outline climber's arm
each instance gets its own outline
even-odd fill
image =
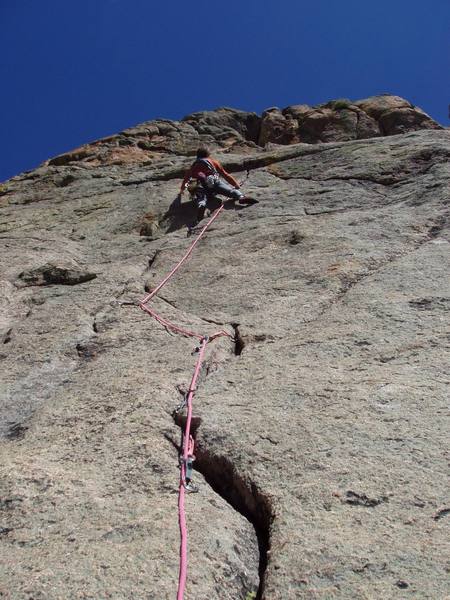
[[[226,171],[220,163],[219,161],[212,159],[208,159],[212,162],[219,173],[229,184],[236,188],[240,187],[239,183],[235,180],[233,176]]]

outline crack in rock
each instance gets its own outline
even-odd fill
[[[231,323],[232,328],[233,326],[234,334],[234,339],[233,337],[234,345],[234,353],[236,356],[240,356],[246,345],[241,335],[239,328],[239,324],[237,323]]]
[[[7,344],[11,341],[13,329],[11,328],[9,328],[2,336],[2,342],[3,344]]]
[[[363,493],[358,493],[351,490],[348,490],[345,495],[345,498],[342,500],[346,503],[354,506],[375,507],[383,502],[387,502],[388,498],[384,496],[379,498],[372,498]]]
[[[221,497],[236,511],[246,518],[254,528],[259,554],[258,568],[259,584],[254,600],[263,600],[264,581],[270,547],[270,529],[275,515],[270,500],[265,496],[254,482],[239,474],[232,461],[226,456],[214,454],[208,447],[207,442],[198,435],[203,419],[193,416],[191,422],[191,434],[195,442],[195,460],[193,466],[195,471],[199,472],[213,491]],[[183,446],[183,432],[185,428],[187,416],[180,412],[185,406],[185,398],[188,390],[185,385],[180,384],[175,387],[183,399],[181,404],[172,414],[173,421],[181,430],[181,438],[179,444],[169,435],[165,436],[177,449],[180,454]],[[234,333],[234,355],[239,356],[242,352],[246,345],[239,330],[239,323],[231,323]],[[211,371],[207,364],[202,373],[197,390]]]
[[[199,436],[199,430],[202,422],[200,418],[193,417],[191,424],[191,434],[195,441],[195,460],[193,464],[194,470],[200,473],[213,491],[221,497],[236,511],[246,518],[253,526],[257,541],[259,553],[259,562],[258,566],[259,584],[254,600],[262,600],[264,591],[264,582],[270,548],[270,534],[272,523],[274,519],[274,511],[270,501],[253,481],[239,473],[232,461],[227,456],[215,453],[209,449],[206,441]],[[175,424],[183,431],[186,420],[185,416],[176,413],[173,415]],[[179,445],[169,438],[180,453],[182,445],[182,439]]]
[[[226,456],[216,455],[209,450],[204,442],[200,441],[196,447],[196,460],[194,464],[194,469],[203,475],[206,481],[216,493],[222,497],[231,507],[242,515],[253,525],[258,543],[259,555],[259,585],[255,600],[263,599],[265,573],[267,568],[268,554],[270,547],[270,530],[273,519],[273,512],[270,501],[264,495],[255,483],[240,475],[230,459]]]
[[[439,510],[438,510],[434,516],[433,518],[436,522],[437,521],[450,514],[450,508],[443,508]]]

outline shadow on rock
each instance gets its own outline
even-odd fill
[[[180,196],[177,195],[164,215],[161,222],[166,233],[171,233],[190,226],[195,222],[197,213],[197,207],[195,201],[191,199],[183,203]],[[207,208],[211,213],[221,206],[222,202],[219,198],[215,197],[208,199]],[[245,206],[235,205],[234,201],[226,201],[224,205],[224,210],[242,210]]]

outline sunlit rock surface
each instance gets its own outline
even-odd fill
[[[13,599],[108,598],[173,599],[176,594],[179,552],[177,509],[179,418],[172,415],[190,379],[195,361],[193,340],[172,336],[133,304],[164,276],[189,246],[185,230],[195,211],[188,199],[176,201],[180,178],[200,143],[209,143],[225,166],[246,182],[243,189],[261,202],[250,207],[228,205],[186,264],[155,300],[152,306],[168,318],[207,335],[225,327],[236,340],[222,338],[210,344],[194,406],[199,493],[188,495],[189,561],[186,599],[265,599],[444,598],[448,591],[448,386],[449,233],[448,228],[450,134],[402,98],[383,96],[357,102],[336,101],[322,107],[297,106],[266,111],[263,116],[227,109],[190,115],[180,122],[152,121],[53,159],[37,169],[6,182],[0,189],[0,267],[1,464],[0,541],[2,570],[0,596]]]

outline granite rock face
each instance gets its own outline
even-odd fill
[[[355,102],[346,99],[336,100],[313,107],[306,105],[294,105],[281,110],[275,107],[265,110],[262,115],[229,108],[220,108],[214,111],[202,111],[187,116],[181,121],[158,120],[146,122],[117,134],[91,143],[49,160],[48,166],[80,166],[94,168],[101,166],[151,165],[168,155],[193,156],[199,145],[208,145],[213,149],[224,152],[254,153],[269,144],[285,145],[299,143],[317,143],[363,139],[409,132],[425,129],[441,129],[443,128],[419,108],[398,96],[382,95]],[[60,178],[57,183],[61,188],[70,185],[72,174]]]
[[[0,192],[1,279],[0,284],[1,445],[0,512],[1,597],[10,599],[109,598],[171,599],[176,596],[179,544],[177,513],[178,451],[183,414],[172,415],[189,383],[195,361],[193,340],[171,335],[133,304],[162,278],[187,249],[186,227],[196,210],[188,198],[176,199],[181,176],[199,143],[210,143],[225,166],[246,183],[243,189],[261,201],[254,207],[228,205],[186,264],[155,300],[152,307],[169,319],[208,335],[223,327],[234,337],[211,342],[194,403],[198,494],[188,495],[189,563],[186,599],[265,599],[444,598],[448,592],[450,500],[445,475],[448,468],[448,364],[450,136],[404,100],[380,97],[345,106],[270,108],[262,117],[229,109],[191,115],[180,122],[152,121],[56,158],[5,183]]]

